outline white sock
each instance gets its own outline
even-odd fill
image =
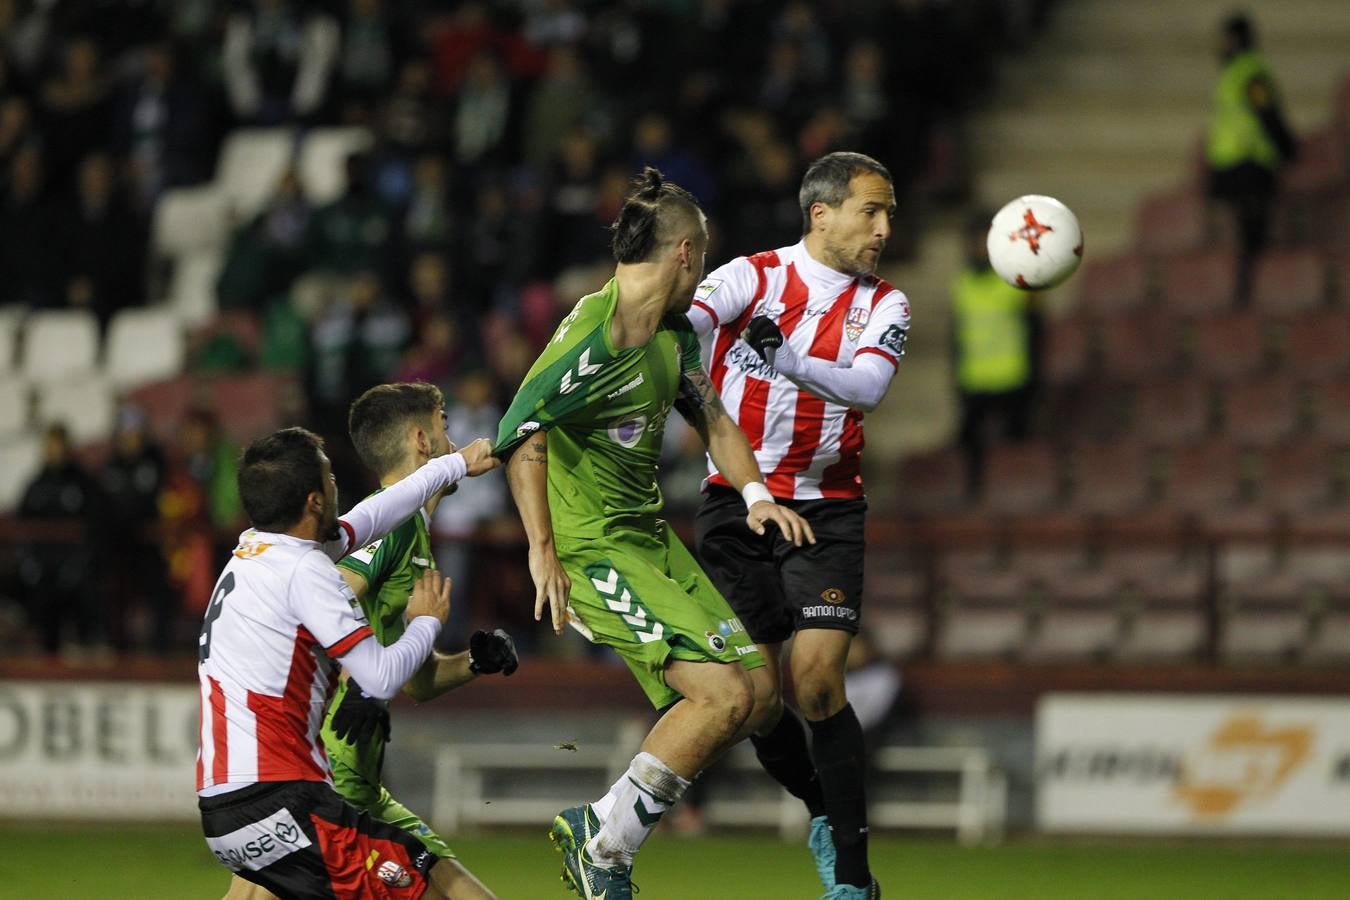
[[[683,794],[691,782],[675,773],[653,755],[643,752],[634,758],[629,768],[600,803],[610,802],[601,829],[585,848],[593,861],[602,866],[631,865],[632,859],[659,819]],[[598,805],[592,805],[600,816]]]
[[[602,824],[608,819],[616,801],[617,795],[623,785],[627,783],[628,773],[624,772],[619,778],[609,789],[605,796],[591,804],[592,809]]]

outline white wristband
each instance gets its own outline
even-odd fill
[[[741,489],[741,494],[748,509],[756,503],[762,501],[766,501],[772,503],[776,503],[774,498],[763,482],[749,482]]]

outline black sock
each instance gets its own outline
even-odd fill
[[[871,879],[867,859],[867,844],[868,832],[864,786],[864,749],[862,728],[850,704],[826,720],[810,722],[813,738],[813,752],[837,855],[835,873],[837,883],[867,887]]]
[[[805,730],[795,713],[785,707],[779,720],[771,732],[764,736],[752,735],[751,740],[758,758],[765,770],[790,793],[804,802],[812,819],[826,814],[820,783],[807,746]]]

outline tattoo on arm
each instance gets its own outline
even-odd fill
[[[547,444],[545,439],[541,437],[530,441],[519,449],[520,461],[526,463],[547,463]]]
[[[706,443],[710,426],[725,415],[725,410],[721,403],[720,398],[706,371],[700,370],[682,373],[675,405],[676,409],[699,433]]]

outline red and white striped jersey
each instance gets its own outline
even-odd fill
[[[690,316],[700,333],[713,328],[708,363],[710,376],[726,408],[747,435],[770,493],[782,499],[861,498],[860,454],[863,448],[862,412],[826,400],[800,388],[761,359],[739,336],[752,317],[766,314],[776,321],[787,342],[800,357],[812,356],[837,367],[851,367],[856,356],[876,353],[897,367],[910,324],[910,306],[903,294],[876,276],[849,276],[812,259],[802,243],[733,260],[711,273],[697,288]],[[709,483],[729,486],[709,459]]]
[[[198,793],[211,794],[257,782],[290,781],[331,781],[331,771],[318,733],[337,672],[335,661],[373,633],[357,599],[319,543],[281,534],[247,531],[242,536],[213,591],[199,640],[200,742],[196,773]]]

